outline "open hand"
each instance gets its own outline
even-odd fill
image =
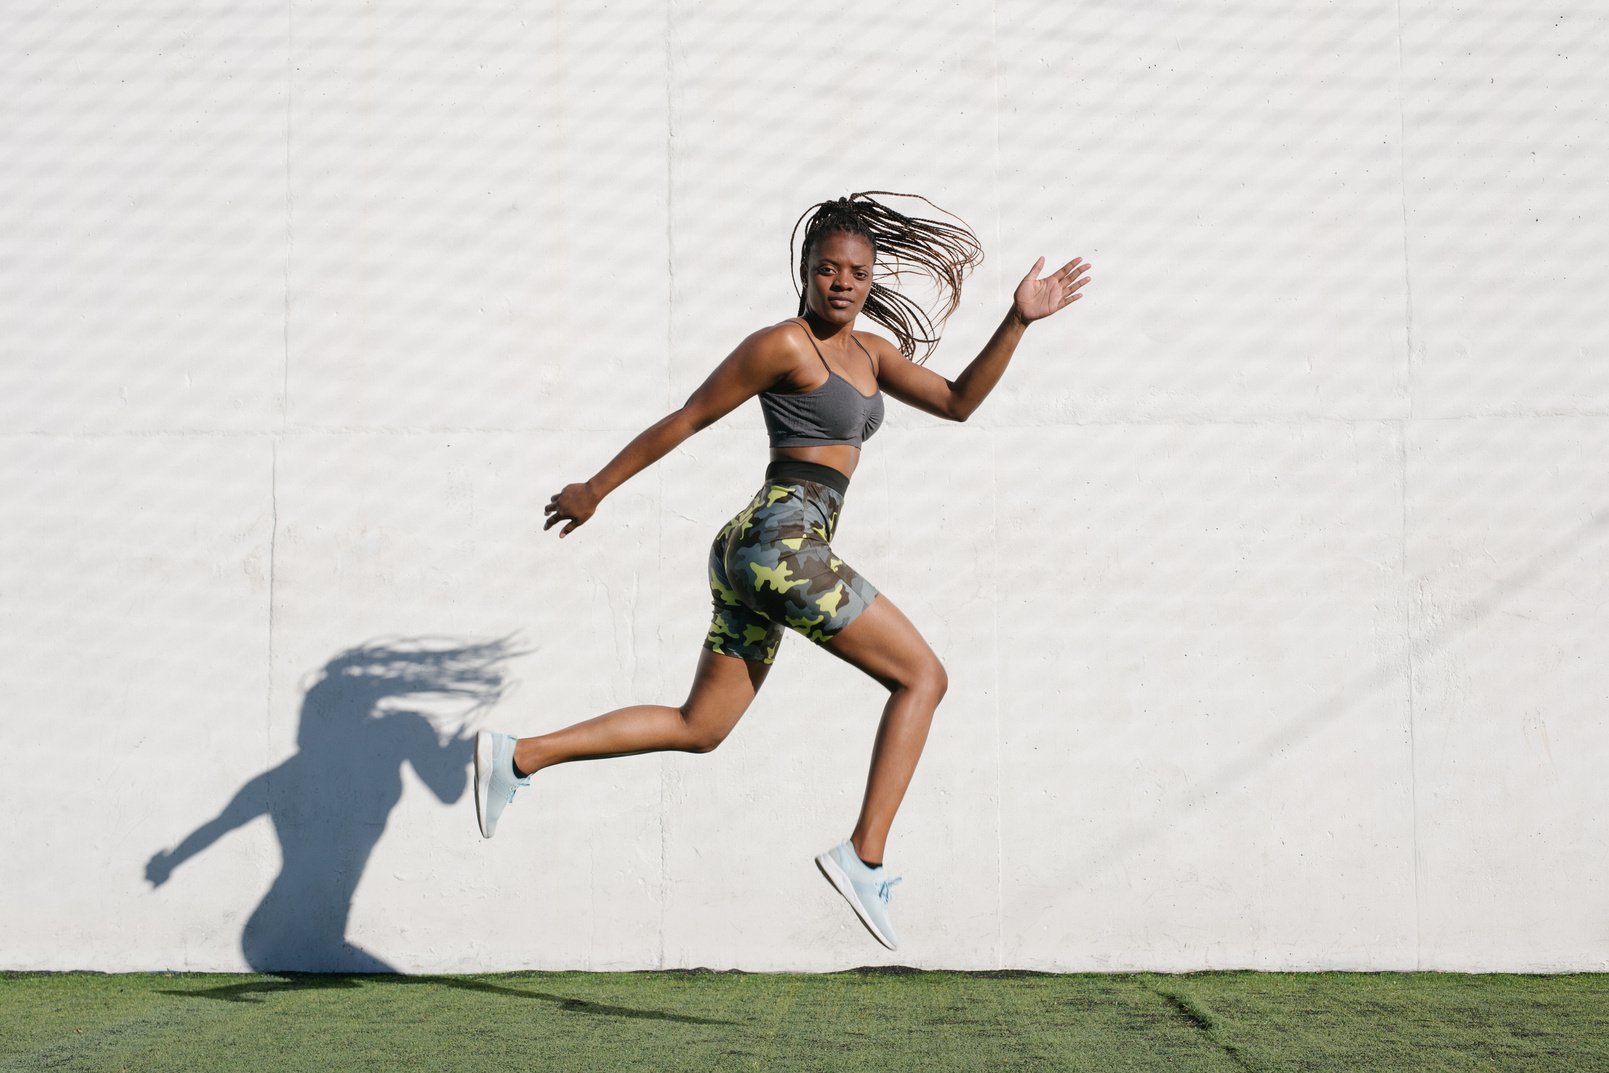
[[[1042,255],[1015,289],[1013,311],[1024,324],[1049,316],[1078,299],[1080,289],[1089,282],[1089,265],[1080,258],[1075,258],[1055,272],[1043,278],[1036,278],[1046,262]]]
[[[589,519],[597,508],[598,500],[586,483],[571,483],[553,496],[543,512],[549,516],[543,528],[548,529],[561,521],[568,522],[558,535],[562,538]]]

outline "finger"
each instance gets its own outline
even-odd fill
[[[1061,296],[1061,301],[1065,303],[1070,301],[1077,296],[1086,281],[1082,280],[1077,283],[1063,290]]]
[[[1060,269],[1056,275],[1065,279],[1072,279],[1088,271],[1089,265],[1081,263],[1082,258],[1075,258]]]
[[[1044,256],[1040,256],[1024,278],[1025,281],[1033,280],[1037,280],[1038,274],[1045,264],[1045,260]]]
[[[561,539],[566,536],[579,525],[579,521],[571,521],[560,533]]]
[[[556,513],[546,521],[543,527],[545,531],[562,520],[562,517]]]

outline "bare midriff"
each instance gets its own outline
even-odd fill
[[[770,453],[771,461],[788,460],[804,461],[827,466],[842,473],[847,477],[852,477],[860,456],[860,448],[848,444],[813,447],[771,448]]]

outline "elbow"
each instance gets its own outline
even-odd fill
[[[685,439],[713,424],[716,419],[710,415],[684,407],[667,416],[664,423],[678,435],[679,439]]]
[[[716,424],[728,411],[730,407],[723,408],[696,392],[679,407],[665,418],[665,423],[673,427],[685,438]]]
[[[956,423],[964,423],[977,410],[977,402],[969,399],[963,391],[958,388],[955,382],[948,381],[949,394],[941,415]]]

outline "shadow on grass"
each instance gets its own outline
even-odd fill
[[[1070,974],[1058,974],[1037,970],[1009,968],[978,970],[942,970],[923,969],[905,965],[893,964],[889,965],[865,965],[841,971],[841,974],[867,976],[943,975],[961,978],[982,979],[1016,979],[1046,977]]]
[[[158,993],[183,997],[235,1002],[261,1002],[267,996],[289,992],[350,989],[366,986],[402,986],[425,984],[550,1003],[561,1011],[594,1016],[651,1020],[704,1025],[737,1025],[734,1021],[707,1018],[658,1010],[616,1006],[574,997],[457,977],[441,976],[398,976],[383,974],[360,974],[282,973],[269,978],[213,987],[162,989]]]

